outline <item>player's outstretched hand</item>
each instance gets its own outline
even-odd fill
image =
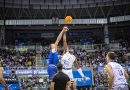
[[[63,29],[66,33],[68,30],[69,30],[67,26],[64,26]]]

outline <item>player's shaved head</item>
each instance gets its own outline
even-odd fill
[[[55,49],[56,47],[56,45],[54,44],[49,45],[51,46],[51,49]]]

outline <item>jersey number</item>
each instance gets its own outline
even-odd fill
[[[118,70],[120,76],[124,75],[123,74],[122,70]]]

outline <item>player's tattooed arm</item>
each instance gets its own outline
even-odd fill
[[[109,89],[111,89],[113,84],[114,79],[114,75],[112,69],[113,68],[109,65],[106,65],[105,69],[106,67],[106,72],[108,76],[108,79]]]

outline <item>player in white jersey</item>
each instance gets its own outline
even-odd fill
[[[67,51],[63,56],[61,62],[61,63],[63,66],[63,70],[62,71],[69,76],[70,79],[73,79],[72,68],[72,66],[76,58],[73,54]]]
[[[77,61],[75,56],[74,55],[74,50],[72,48],[68,48],[68,46],[66,40],[66,31],[63,36],[63,39],[64,51],[62,58],[61,63],[63,66],[63,70],[62,71],[69,76],[69,78],[73,80],[72,65],[73,67],[74,62],[75,62],[77,66]],[[78,68],[77,70],[81,76],[81,77],[85,77],[83,73],[81,68]]]
[[[8,90],[8,87],[5,80],[3,76],[4,76],[3,71],[4,73],[4,70],[2,66],[2,62],[0,62],[0,84],[1,84],[6,87],[5,88],[4,90]]]
[[[116,54],[113,52],[108,52],[108,54],[106,56],[107,64],[105,68],[106,70],[106,74],[107,72],[108,76],[109,90],[128,90],[128,82],[127,84],[128,74],[127,73],[121,65],[113,61],[116,59]]]
[[[73,49],[69,49],[67,45],[66,38],[66,33],[64,33],[63,38],[63,42],[64,50],[63,55],[61,61],[61,65],[62,63],[63,67],[62,71],[69,76],[70,79],[73,79],[72,68],[73,64],[76,59],[76,58],[73,54],[74,50]]]

